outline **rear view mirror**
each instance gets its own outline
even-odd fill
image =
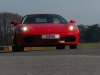
[[[10,24],[18,25],[17,24],[19,23],[15,20],[11,21]]]
[[[69,24],[70,23],[75,23],[75,20],[70,20]]]

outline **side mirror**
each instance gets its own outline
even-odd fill
[[[15,20],[14,20],[10,22],[10,24],[14,24],[15,26],[19,23]]]
[[[75,23],[75,20],[70,20],[69,24],[70,23]]]

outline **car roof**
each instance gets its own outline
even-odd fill
[[[29,14],[25,16],[37,15],[55,15],[55,16],[59,14]]]

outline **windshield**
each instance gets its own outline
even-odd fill
[[[62,17],[58,15],[45,15],[41,14],[43,15],[28,15],[24,17],[21,23],[24,24],[28,24],[41,23],[67,23],[67,21]]]

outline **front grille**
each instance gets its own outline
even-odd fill
[[[48,39],[43,41],[45,42],[43,43],[57,43],[57,40],[55,39]]]
[[[62,38],[61,37],[60,41],[70,42],[74,42],[76,40],[75,36],[67,36]]]
[[[24,42],[27,43],[38,43],[42,42],[42,39],[40,38],[38,38],[34,36],[28,36],[24,37]]]

